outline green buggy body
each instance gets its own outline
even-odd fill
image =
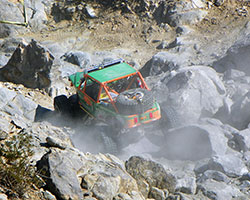
[[[155,100],[152,93],[146,84],[140,72],[128,64],[120,60],[114,62],[94,67],[90,69],[75,73],[69,76],[70,83],[75,87],[78,97],[78,102],[81,108],[91,117],[113,126],[120,128],[130,128],[139,126],[157,120],[161,118],[160,107],[158,103]]]

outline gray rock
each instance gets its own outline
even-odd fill
[[[249,76],[243,76],[245,77],[241,77],[237,80],[228,80],[224,81],[225,86],[227,90],[227,94],[228,98],[232,99],[233,103],[237,102],[238,101],[244,97],[248,92],[250,88],[249,86],[250,78]]]
[[[87,13],[88,13],[89,17],[94,18],[96,17],[96,14],[94,9],[89,5],[88,4],[85,8]]]
[[[232,139],[235,143],[237,145],[236,149],[239,151],[243,151],[245,152],[250,150],[250,129],[248,128],[246,129],[245,129],[241,131],[237,132],[233,134],[233,139]]]
[[[156,49],[167,49],[169,44],[167,41],[162,41],[160,45],[156,47],[158,48]]]
[[[166,138],[162,139],[163,144],[160,151],[158,152],[158,156],[165,157],[169,159],[180,160],[197,160],[210,157],[214,155],[224,155],[227,150],[227,141],[228,141],[223,132],[223,129],[217,126],[211,125],[202,125],[194,124],[192,125],[182,126],[178,128],[171,129],[165,132],[165,137]]]
[[[36,41],[32,40],[28,45],[24,44],[20,44],[15,51],[6,66],[3,67],[0,71],[1,75],[8,81],[16,83],[21,83],[27,87],[34,88],[49,88],[51,81],[49,75],[52,64],[54,59],[50,52],[39,45]]]
[[[56,200],[56,197],[48,191],[46,189],[44,192],[43,190],[43,195],[46,200]]]
[[[69,52],[63,55],[64,60],[76,65],[80,66],[82,68],[86,68],[90,66],[92,61],[91,59],[91,55],[89,53],[78,51],[74,51],[76,52],[70,51],[72,52]]]
[[[160,52],[154,55],[150,61],[140,70],[142,74],[144,77],[148,76],[157,75],[163,72],[175,70],[180,69],[178,68],[190,65],[188,58],[189,58],[191,54],[187,51],[183,53],[182,53]]]
[[[228,184],[221,182],[217,182],[213,180],[208,180],[201,185],[199,185],[199,190],[201,190],[204,195],[210,199],[219,200],[231,199],[235,198],[239,198],[243,196],[244,196],[239,190],[238,188]]]
[[[250,151],[246,151],[248,152],[244,152],[243,157],[245,163],[249,170],[250,170]]]
[[[250,107],[249,109],[250,101],[250,92],[249,92],[243,96],[243,97],[239,99],[232,105],[231,110],[231,121],[232,125],[238,129],[243,129],[247,128],[248,125],[250,121]]]
[[[27,11],[25,11],[29,13],[29,20],[28,18],[29,24],[30,26],[33,31],[40,31],[46,28],[47,27],[46,25],[48,21],[48,19],[45,10],[45,6],[42,0],[37,0],[39,1],[26,1],[26,8],[31,9]]]
[[[16,49],[16,48],[19,44],[23,42],[23,38],[13,37],[10,37],[2,39],[0,45],[1,43],[1,52],[3,52],[6,54],[3,54],[9,58],[11,57],[11,53],[12,55]]]
[[[42,170],[43,168],[47,177],[46,182],[50,192],[60,199],[82,199],[83,195],[83,191],[88,191],[89,197],[90,199],[92,194],[94,199],[113,199],[123,192],[129,196],[133,200],[143,200],[142,195],[138,191],[136,182],[126,171],[121,161],[117,158],[113,156],[100,154],[98,155],[84,154],[74,149],[70,149],[62,150],[53,148],[50,152],[45,155],[38,163],[38,169]]]
[[[175,177],[171,174],[167,173],[166,171],[161,164],[156,163],[150,160],[147,160],[141,157],[135,156],[133,156],[125,163],[126,169],[129,174],[135,178],[138,184],[139,188],[142,192],[145,198],[149,195],[145,192],[145,185],[149,185],[150,189],[152,187],[156,187],[159,189],[166,189],[172,193],[175,189],[176,185],[176,181]]]
[[[20,23],[24,22],[24,18],[22,12],[22,7],[20,3],[14,3],[10,1],[6,0],[1,0],[0,2],[1,6],[0,11],[0,19],[5,21],[20,22]],[[17,32],[18,31],[24,30],[25,28],[21,26],[14,26],[10,24],[4,24],[0,23],[0,38],[2,38],[15,35]]]
[[[55,195],[62,199],[82,199],[83,194],[80,187],[80,183],[77,177],[77,172],[81,166],[81,159],[75,154],[69,152],[63,151],[56,149],[52,149],[50,153],[46,154],[38,163],[38,170],[42,170],[48,178],[46,182],[50,192]]]
[[[219,171],[225,174],[229,177],[233,177],[233,178],[242,176],[244,174],[248,172],[248,170],[243,161],[237,156],[233,154],[226,154],[224,155],[220,155],[212,157],[210,160],[201,164],[196,166],[195,171],[197,174],[202,173],[208,170],[212,170]]]
[[[36,122],[34,123],[33,123],[24,130],[26,133],[32,136],[32,142],[34,145],[33,152],[34,150],[34,155],[33,155],[31,160],[35,163],[40,160],[44,155],[50,151],[49,146],[46,139],[50,137],[56,138],[56,140],[60,145],[61,143],[65,146],[69,148],[73,148],[70,137],[70,134],[61,128],[54,126],[47,122]]]
[[[200,8],[204,8],[206,6],[204,2],[200,0],[196,0],[188,1],[184,0],[186,1],[177,1],[170,4],[168,2],[164,1],[160,2],[159,4],[155,4],[155,7],[153,11],[153,15],[155,19],[159,24],[162,23],[168,23],[172,26],[175,26],[183,24],[194,24],[198,22],[203,19],[203,18],[206,14],[206,11],[200,9]]]
[[[36,109],[37,108],[37,104],[33,101],[27,98],[22,95],[19,94],[14,98],[13,103],[18,106],[18,107],[22,112],[24,117],[29,120],[34,121]]]
[[[46,47],[51,53],[55,58],[56,60],[56,58],[60,59],[60,57],[62,57],[65,53],[66,51],[67,53],[67,49],[64,45],[57,43],[59,42],[51,41],[43,41],[42,40],[41,45]]]
[[[0,54],[0,69],[2,65],[3,66],[6,65],[9,59],[8,57],[2,54]]]
[[[181,26],[178,26],[176,29],[176,33],[178,34],[185,35],[190,33],[191,31],[192,33],[192,30],[189,26],[185,25]]]
[[[61,73],[61,77],[66,78],[68,78],[68,76],[79,71],[80,69],[79,67],[70,63],[63,61],[62,61],[60,65],[59,70]]]
[[[229,123],[231,118],[231,107],[233,104],[233,100],[226,96],[223,99],[223,106],[219,108],[217,112],[215,113],[214,117],[218,119],[222,122],[225,123]]]
[[[208,12],[204,10],[196,9],[197,10],[192,10],[181,12],[183,13],[178,13],[178,12],[174,14],[170,15],[169,20],[169,24],[175,27],[177,26],[184,25],[192,25],[197,23],[204,19]]]
[[[171,106],[176,112],[180,117],[180,120],[183,124],[192,122],[196,122],[199,118],[204,117],[210,117],[214,115],[223,105],[223,101],[225,92],[225,88],[223,83],[220,79],[217,74],[212,68],[204,66],[194,66],[182,68],[176,71],[171,71],[171,73],[162,78],[160,83],[156,83],[153,88],[156,92],[157,98],[160,103],[161,101],[161,107]],[[158,84],[162,84],[166,86],[161,89]]]
[[[48,136],[46,139],[47,143],[50,147],[55,147],[63,150],[66,149],[67,145],[62,141],[60,139],[51,137],[52,136]]]
[[[235,80],[236,80],[240,79],[246,75],[246,73],[242,71],[234,69],[229,69],[225,71],[224,74],[224,79],[229,80],[227,79],[232,80],[230,79]]]
[[[177,183],[176,190],[182,192],[182,193],[191,194],[195,194],[196,190],[196,178],[194,177],[185,177],[182,179],[177,179]]]
[[[230,182],[230,180],[226,175],[219,171],[212,170],[209,170],[205,171],[202,175],[201,173],[201,177],[199,177],[198,181],[199,183],[203,183],[205,181],[209,179],[216,180],[214,181],[228,183]]]
[[[6,105],[7,105],[8,102],[12,101],[17,94],[15,93],[17,92],[15,92],[3,87],[1,87],[0,90],[0,109],[1,109]]]
[[[250,44],[249,40],[250,36],[250,24],[248,21],[245,25],[237,35],[237,39],[231,47],[227,51],[225,56],[218,60],[213,63],[213,67],[219,72],[224,72],[229,69],[236,69],[245,72],[248,76],[250,73],[249,68],[247,67],[249,62],[250,62],[249,54],[250,48],[249,49]]]
[[[155,187],[152,187],[149,194],[149,198],[152,198],[156,200],[165,200],[166,198],[165,192],[164,191],[159,189]]]
[[[36,107],[37,109],[37,105],[36,103],[20,94],[18,94],[13,100],[8,102],[3,108],[3,112],[4,111],[8,113],[15,118],[14,119],[18,120],[18,117],[16,117],[14,116],[19,115],[19,118],[20,120],[20,117],[23,117],[30,121],[34,121],[35,117]]]
[[[117,158],[110,156],[99,155],[99,156],[86,155],[84,160],[84,164],[81,169],[82,184],[81,182],[82,188],[86,188],[94,194],[92,195],[99,199],[112,199],[123,191],[128,194],[131,199],[136,200],[142,200],[144,199],[138,189],[136,182],[125,170],[123,165],[117,164],[121,161],[116,162]]]

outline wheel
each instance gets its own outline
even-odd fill
[[[78,103],[79,99],[78,94],[73,94],[75,95],[71,95],[69,98],[69,102],[71,115],[73,118],[76,118],[80,116],[80,112],[83,110],[80,109],[79,102]]]
[[[68,98],[64,95],[59,95],[61,96],[56,96],[54,99],[54,107],[55,111],[59,112],[64,115],[69,115],[71,111],[70,110],[70,106]]]
[[[153,95],[151,91],[145,89],[139,88],[135,88],[137,89],[131,89],[123,92],[119,94],[116,100],[116,104],[117,108],[120,113],[125,115],[138,114],[142,113],[151,108],[152,108],[154,101]]]
[[[176,127],[180,125],[180,120],[174,108],[169,106],[167,107],[161,107],[161,122],[160,124],[161,128],[166,128],[168,129]]]

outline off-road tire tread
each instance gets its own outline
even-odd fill
[[[153,93],[150,91],[145,89],[139,88],[135,88],[137,89],[131,89],[123,92],[117,97],[116,101],[116,105],[120,113],[126,115],[136,114],[140,114],[151,108],[152,108],[154,101]],[[137,91],[143,92],[144,94],[142,102],[139,102],[135,100],[129,100],[125,98],[126,93],[128,92],[132,92],[132,91],[136,92]]]

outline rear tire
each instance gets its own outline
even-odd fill
[[[58,95],[60,96],[56,96],[54,99],[54,107],[55,111],[56,111],[62,114],[63,115],[70,115],[70,106],[68,98],[64,95]]]
[[[168,129],[174,128],[179,126],[180,125],[180,121],[179,117],[176,112],[174,108],[169,106],[164,108],[161,107],[161,128]]]
[[[80,108],[78,100],[79,102],[79,98],[77,94],[73,94],[75,95],[71,95],[69,98],[69,100],[71,115],[74,119],[75,118],[79,117],[82,110]]]

